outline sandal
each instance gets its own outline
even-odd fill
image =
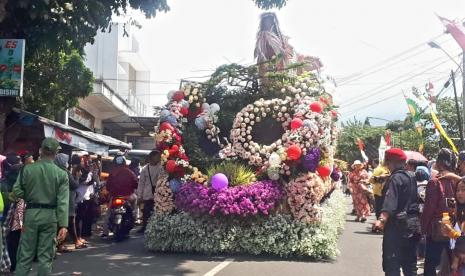
[[[58,253],[63,253],[61,254],[66,253],[70,253],[74,251],[66,248],[62,248],[57,250]]]
[[[84,249],[89,247],[85,244],[75,244],[75,249]]]

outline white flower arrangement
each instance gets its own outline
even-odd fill
[[[335,190],[327,201],[321,205],[322,220],[318,223],[311,224],[296,222],[290,215],[276,215],[265,218],[258,217],[254,220],[235,219],[229,220],[219,217],[194,217],[184,213],[179,213],[168,215],[155,215],[150,220],[145,235],[145,247],[152,251],[173,252],[194,252],[212,254],[224,253],[271,254],[283,257],[299,256],[317,259],[324,259],[335,258],[338,254],[337,244],[338,238],[344,226],[347,203],[346,199],[340,190]]]

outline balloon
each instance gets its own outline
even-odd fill
[[[213,175],[211,179],[211,184],[213,188],[217,191],[219,191],[223,189],[228,187],[229,182],[227,176],[221,173],[216,173],[218,174]]]
[[[295,145],[291,145],[287,150],[287,158],[290,160],[298,160],[301,156],[302,152],[299,146]]]
[[[170,190],[171,189],[173,193],[177,193],[180,189],[182,184],[181,180],[176,178],[174,178],[169,181]]]
[[[166,164],[165,168],[168,173],[172,173],[176,171],[177,167],[176,162],[173,160],[168,160]]]
[[[202,106],[202,110],[205,111],[209,110],[210,109],[210,105],[207,103],[203,103]]]
[[[198,129],[203,130],[207,127],[207,123],[205,119],[203,117],[199,117],[195,119],[195,125],[196,125]]]
[[[189,104],[190,105],[188,101],[184,100],[182,100],[181,103],[182,107],[189,108]]]
[[[180,110],[180,112],[184,117],[188,115],[189,113],[189,109],[185,107],[182,107]]]
[[[172,99],[175,93],[175,91],[169,91],[167,95],[168,101],[172,101]]]
[[[216,103],[214,103],[210,105],[210,110],[214,113],[218,112],[219,110],[220,112],[220,106]]]
[[[176,91],[173,95],[173,100],[179,102],[183,100],[184,100],[184,98],[185,96],[183,91]]]
[[[161,120],[163,122],[167,122],[173,126],[174,127],[176,127],[178,124],[176,117],[172,115],[170,115],[166,117]]]
[[[299,118],[295,118],[291,121],[290,125],[292,130],[295,130],[299,128],[303,125],[303,121]]]
[[[279,166],[277,165],[281,164],[281,158],[277,153],[273,152],[270,156],[269,158],[269,162],[270,166]]]
[[[321,166],[317,168],[317,170],[318,174],[322,177],[328,177],[331,173],[331,167],[327,166]]]
[[[160,118],[164,118],[170,115],[171,115],[170,111],[166,109],[163,109],[160,113]]]
[[[173,132],[174,130],[174,128],[170,123],[166,122],[162,122],[160,125],[160,131],[169,130]]]
[[[320,103],[318,102],[312,102],[314,103],[310,104],[310,109],[312,112],[321,113],[323,109]]]

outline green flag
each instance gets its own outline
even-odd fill
[[[405,96],[408,108],[412,116],[412,119],[413,123],[420,121],[420,109],[418,105],[414,100],[410,98]]]

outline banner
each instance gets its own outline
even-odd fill
[[[404,93],[404,96],[406,100],[408,108],[412,117],[412,122],[414,123],[416,131],[417,131],[421,140],[420,144],[419,145],[419,152],[423,152],[424,147],[423,138],[423,126],[420,120],[421,120],[421,113],[420,108],[416,101],[411,98],[407,97]],[[412,87],[412,92],[417,98],[421,98],[421,95],[419,90],[416,87]]]
[[[434,112],[431,107],[431,114],[433,122],[436,128],[439,132],[450,145],[453,151],[454,151],[457,155],[458,151],[455,145],[451,139],[450,139],[445,131],[442,126],[439,120]]]
[[[437,15],[442,24],[446,27],[447,30],[456,41],[463,51],[465,51],[465,32],[464,28],[459,22],[455,22]]]
[[[379,159],[380,163],[384,163],[385,151],[389,149],[390,149],[390,144],[389,146],[383,136],[381,136],[380,143],[378,150]]]
[[[25,44],[25,40],[21,39],[0,39],[0,97],[22,97],[23,93],[23,82],[24,64]]]
[[[44,125],[44,136],[54,138],[61,143],[68,145],[75,148],[93,153],[103,155],[108,151],[109,147],[106,145],[96,143],[88,139],[72,133],[54,126]]]

